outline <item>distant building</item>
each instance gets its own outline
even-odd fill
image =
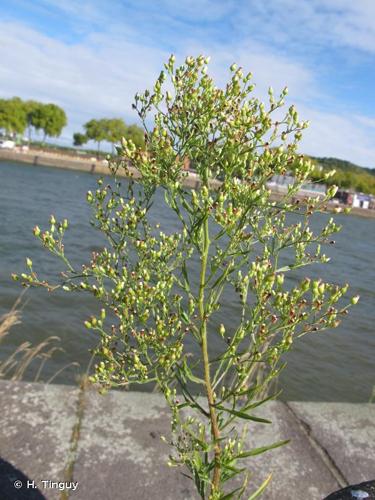
[[[365,209],[369,209],[372,201],[372,197],[369,195],[361,193],[353,193],[352,196],[352,204],[351,202],[352,207],[356,207]]]
[[[336,192],[336,193],[332,201],[333,201],[337,203],[348,205],[352,205],[353,196],[354,192],[346,190],[340,189]]]
[[[290,175],[274,175],[267,184],[272,190],[284,192],[289,188],[289,186],[295,184],[295,178]],[[326,193],[326,184],[316,183],[311,182],[303,185],[297,194],[301,196],[318,197],[324,197]]]
[[[345,204],[353,207],[367,209],[375,209],[375,196],[356,192],[352,190],[338,190],[336,194],[334,199],[338,203]]]

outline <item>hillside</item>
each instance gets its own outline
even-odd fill
[[[355,191],[370,194],[375,194],[375,168],[373,169],[359,166],[347,161],[333,158],[310,157],[317,165],[316,173],[313,176],[316,180],[321,179],[322,175],[317,166],[323,167],[323,171],[336,170],[336,174],[327,181],[323,181],[328,184],[336,184],[340,187],[346,189],[354,189]]]

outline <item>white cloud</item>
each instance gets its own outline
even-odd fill
[[[373,132],[368,130],[368,123],[366,123],[366,117],[356,116],[340,116],[336,114],[315,110],[308,107],[300,106],[299,110],[304,117],[309,119],[311,124],[309,128],[304,132],[304,138],[301,144],[301,148],[306,154],[310,154],[314,156],[336,157],[356,163],[362,166],[373,167],[375,164],[375,138]],[[375,120],[372,120],[372,126],[375,126]]]
[[[67,141],[89,118],[107,116],[122,116],[129,122],[136,122],[136,114],[130,109],[134,94],[151,86],[169,55],[169,51],[156,41],[160,32],[143,35],[128,19],[120,31],[118,22],[108,23],[108,28],[98,31],[86,29],[90,33],[75,43],[69,43],[50,37],[20,23],[0,23],[0,95],[8,97],[14,95],[60,104],[67,112],[70,125],[62,132]],[[235,61],[253,73],[258,95],[264,98],[267,86],[271,84],[276,92],[281,90],[286,84],[289,88],[289,103],[296,103],[300,109],[302,118],[311,120],[312,125],[306,136],[303,146],[309,154],[341,157],[368,166],[375,166],[375,141],[369,129],[375,118],[358,114],[349,117],[345,110],[329,112],[317,108],[314,102],[327,102],[328,97],[318,85],[317,73],[309,65],[266,44],[253,39],[248,35],[229,43],[197,38],[190,32],[178,31],[169,37],[170,44],[176,46],[176,54],[180,62],[185,55],[202,53],[212,56],[211,70],[220,84],[224,83],[228,74],[228,66]],[[195,9],[183,0],[177,10],[177,15],[194,16]],[[305,9],[305,18],[322,0],[312,0],[313,7],[302,1],[300,9]],[[85,4],[87,14],[94,21],[98,13],[90,2]],[[169,13],[159,14],[165,17],[164,22],[173,26],[181,21],[171,19]],[[278,0],[275,5],[295,5],[296,0]],[[61,4],[69,12],[75,9],[75,2]],[[216,10],[216,16],[226,16],[225,8]],[[319,17],[315,17],[315,26],[319,26]],[[259,19],[259,9],[254,14],[255,19]],[[172,0],[163,0],[166,6]],[[332,0],[337,6],[341,0]],[[211,6],[213,0],[205,0]],[[104,17],[103,26],[108,20]]]
[[[237,14],[237,27],[244,32],[255,31],[260,40],[267,40],[271,43],[292,47],[297,51],[307,46],[324,49],[327,45],[338,47],[354,48],[373,54],[375,50],[375,4],[374,0],[322,0],[274,0],[267,2],[260,2],[256,0],[248,2],[239,2]]]
[[[357,115],[355,115],[354,118],[355,120],[366,127],[375,128],[375,118],[371,118],[367,116]]]
[[[131,111],[131,104],[135,93],[151,84],[160,70],[162,62],[169,56],[159,49],[125,42],[117,44],[112,40],[98,40],[98,44],[86,44],[68,45],[41,34],[21,24],[0,23],[0,56],[2,63],[0,67],[0,95],[7,96],[19,95],[23,98],[39,99],[44,102],[54,102],[62,106],[68,113],[69,127],[64,131],[64,135],[81,128],[82,124],[92,117],[109,116],[121,116],[135,120],[136,116]]]
[[[328,32],[334,41],[339,45],[344,45],[373,53],[375,52],[375,2],[372,0],[358,0],[354,2],[350,0],[331,0],[329,7],[333,11],[330,16],[330,24]],[[318,10],[317,15],[322,17],[328,4],[323,0],[315,0]]]

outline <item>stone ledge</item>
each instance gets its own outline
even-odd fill
[[[162,396],[155,394],[113,391],[103,396],[92,390],[84,391],[74,387],[0,381],[0,500],[73,498],[79,500],[103,500],[115,498],[129,500],[185,500],[198,498],[191,482],[177,470],[165,466],[170,448],[159,439],[161,434],[167,435],[169,430],[168,410]],[[259,414],[273,421],[272,426],[251,422],[248,446],[262,446],[284,439],[292,440],[288,445],[247,460],[247,465],[252,474],[250,485],[253,491],[272,471],[273,479],[262,498],[273,500],[307,499],[319,500],[343,486],[342,481],[351,483],[374,479],[375,471],[375,406],[337,403],[284,403],[277,401],[260,408]],[[41,480],[79,482],[76,491],[66,490],[64,495]],[[342,474],[340,482],[315,447],[321,447]],[[35,488],[16,490],[12,484],[17,480],[35,482]]]

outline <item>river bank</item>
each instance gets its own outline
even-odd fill
[[[0,150],[0,161],[13,161],[33,165],[53,167],[81,171],[93,174],[106,175],[111,175],[107,160],[93,157],[89,158],[83,158],[78,156],[34,150],[23,151],[19,150]],[[200,183],[198,176],[193,172],[189,172],[189,176],[184,181],[185,186],[191,188],[197,188]],[[140,176],[138,170],[130,166],[129,170],[133,178],[138,179]],[[217,186],[221,183],[217,181],[213,181],[213,186]],[[118,175],[126,177],[124,173],[119,171]]]
[[[100,159],[93,157],[89,158],[85,158],[75,155],[64,154],[31,149],[24,151],[19,149],[15,150],[4,150],[0,149],[0,161],[7,161],[20,162],[25,164],[52,167],[87,172],[92,174],[107,175],[111,175],[107,160]],[[184,180],[184,186],[195,189],[199,187],[200,183],[199,177],[193,172],[189,172],[188,176]],[[354,207],[351,210],[351,214],[369,218],[375,218],[375,210],[365,209]],[[132,167],[128,167],[132,177],[136,179],[140,177],[139,171]],[[333,212],[339,209],[347,208],[343,205],[337,205],[331,204],[328,209]],[[273,191],[273,197],[276,201],[281,198],[283,194],[276,191]],[[212,187],[216,187],[220,186],[220,181],[215,181],[212,181]],[[118,176],[125,176],[124,173],[119,172]]]

